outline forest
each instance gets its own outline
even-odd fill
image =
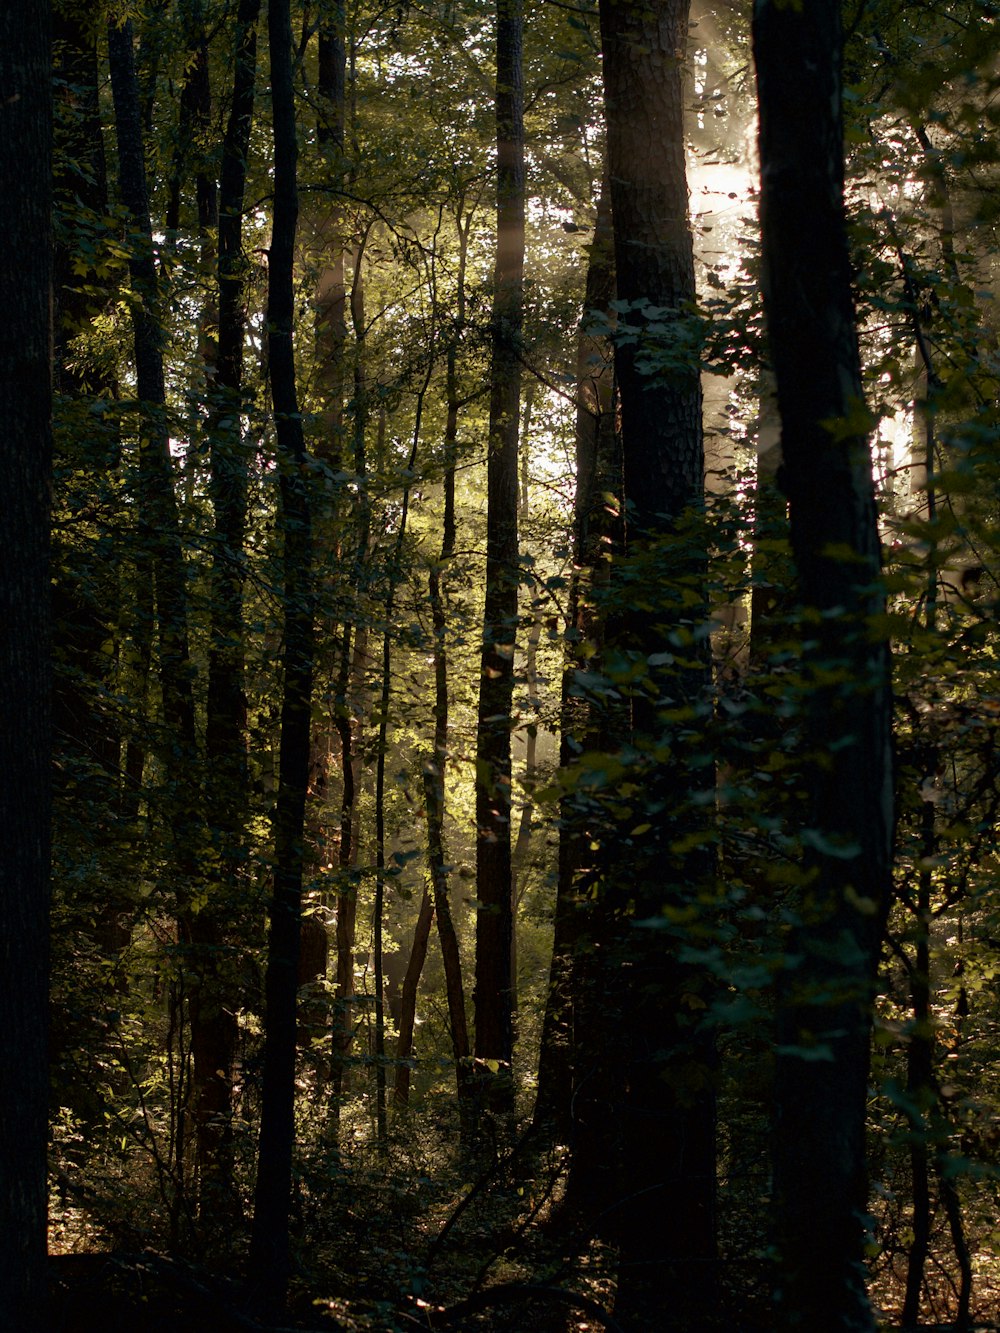
[[[0,5],[0,679],[0,1327],[10,1333],[247,1330],[825,1333],[1000,1329],[1000,262],[1000,5],[987,0],[30,0]]]

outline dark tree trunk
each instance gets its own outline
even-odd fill
[[[921,802],[922,846],[923,863],[918,871],[917,896],[915,907],[915,947],[910,979],[913,1019],[907,1054],[907,1092],[910,1105],[920,1113],[917,1123],[911,1125],[910,1153],[912,1201],[911,1228],[913,1236],[908,1256],[902,1323],[905,1329],[917,1326],[926,1263],[929,1251],[931,1219],[930,1177],[932,1112],[937,1100],[934,1072],[934,1021],[931,1004],[931,958],[932,880],[931,859],[937,852],[934,803],[926,800]],[[939,758],[937,747],[929,747],[925,778],[932,782]]]
[[[609,191],[606,182],[602,189],[590,251],[577,352],[576,481],[574,524],[574,571],[570,588],[561,708],[560,767],[567,768],[578,754],[600,746],[600,720],[575,686],[575,670],[583,670],[602,645],[605,608],[594,605],[607,583],[619,520],[615,509],[622,499],[620,446],[615,417],[612,350],[605,340],[592,338],[587,331],[593,312],[607,318],[615,292],[613,241]],[[576,1012],[583,964],[583,932],[595,926],[589,900],[578,901],[578,877],[585,865],[588,840],[586,812],[577,810],[571,795],[561,805],[558,875],[552,959],[540,1050],[535,1124],[562,1143],[573,1142],[576,1179],[592,1174],[581,1166],[588,1132],[586,1105],[592,1101],[598,1119],[608,1096],[595,1096],[599,1081],[591,1068],[581,1085],[578,1066],[586,1063],[587,1036],[598,1030]],[[609,1162],[598,1137],[597,1168],[602,1174]]]
[[[385,845],[385,774],[391,689],[391,630],[393,626],[397,586],[402,575],[402,558],[410,506],[410,483],[406,482],[403,489],[400,520],[388,573],[388,583],[384,607],[385,625],[382,648],[382,676],[378,712],[379,720],[376,767],[375,817],[376,882],[373,915],[373,955],[375,990],[375,1037],[377,1141],[380,1151],[386,1151],[388,1142],[386,1095],[384,931]],[[425,398],[435,366],[436,329],[432,328],[429,335],[429,354],[426,374],[417,398],[411,448],[406,471],[408,477],[413,475],[418,451]]]
[[[199,854],[205,835],[189,647],[186,575],[166,418],[162,334],[134,60],[131,24],[109,26],[109,50],[119,158],[120,191],[139,241],[129,261],[132,282],[139,299],[132,305],[138,397],[146,421],[140,435],[140,505],[145,534],[151,550],[160,648],[160,676],[168,738],[165,747],[166,795],[179,880],[178,917],[190,975],[187,988],[193,1067],[193,1112],[199,1175],[217,1201],[232,1196],[230,1152],[232,1063],[236,1037],[231,998],[219,969],[224,934],[213,893],[204,910],[191,906],[196,883],[204,875]],[[215,733],[219,719],[213,713],[209,721]]]
[[[452,917],[444,833],[449,724],[449,694],[446,579],[456,542],[455,473],[459,413],[458,346],[466,318],[465,282],[472,209],[464,218],[461,204],[457,216],[459,239],[455,328],[446,353],[446,414],[444,448],[444,501],[441,548],[438,561],[430,567],[428,585],[434,636],[433,658],[435,685],[433,750],[423,775],[428,838],[428,866],[444,969],[449,1021],[455,1065],[461,1131],[464,1139],[471,1133],[473,1084],[461,957],[456,929]]]
[[[177,134],[165,221],[168,233],[176,233],[180,224],[181,195],[189,165],[194,161],[197,218],[203,241],[218,222],[218,204],[215,182],[208,163],[208,138],[211,131],[211,95],[208,58],[208,46],[201,0],[186,0],[181,6],[188,50],[186,70],[179,103]]]
[[[160,642],[160,664],[164,718],[175,739],[170,748],[173,778],[179,785],[170,797],[178,818],[187,823],[195,817],[194,800],[186,799],[182,789],[196,770],[195,717],[188,646],[185,572],[166,418],[161,326],[158,317],[158,296],[130,22],[120,27],[109,25],[108,37],[119,161],[120,194],[137,238],[128,266],[137,298],[131,305],[138,397],[145,420],[140,435],[140,497],[142,525],[154,556],[154,579]]]
[[[199,913],[194,932],[202,952],[199,969],[207,974],[205,1002],[192,1006],[192,1032],[198,1099],[195,1109],[201,1177],[201,1200],[222,1223],[234,1204],[232,1152],[233,1070],[238,1032],[232,996],[235,969],[223,965],[233,946],[234,927],[245,915],[243,896],[246,857],[247,779],[243,604],[248,463],[241,425],[246,292],[241,244],[244,196],[256,78],[256,28],[261,0],[241,0],[236,20],[232,100],[222,151],[218,230],[218,342],[211,413],[207,425],[210,465],[210,488],[215,520],[211,583],[211,618],[205,734],[206,766],[206,810],[220,875],[205,909]],[[203,214],[202,187],[199,183],[199,214]]]
[[[159,319],[159,297],[152,237],[131,23],[117,27],[112,21],[108,28],[109,61],[114,102],[120,194],[135,236],[128,265],[135,298],[131,304],[139,417],[139,459],[138,496],[142,539],[148,547],[152,569],[159,645],[159,669],[164,727],[163,762],[166,781],[164,803],[170,828],[178,889],[178,923],[185,948],[196,948],[191,928],[198,915],[189,909],[198,869],[198,849],[204,829],[199,804],[199,775],[194,698],[188,636],[186,575],[166,415],[162,331]],[[183,1155],[178,1155],[176,1208],[180,1208],[184,1190]],[[199,996],[191,1009],[192,1025],[197,1023]],[[196,1073],[196,1107],[200,1100]]]
[[[0,732],[3,781],[0,787],[0,1034],[0,1306],[4,1327],[15,1333],[41,1332],[49,1327],[46,1264],[48,1101],[48,929],[51,774],[51,629],[49,559],[49,501],[51,476],[52,100],[49,5],[33,0],[12,0],[0,10],[0,216],[6,256],[0,268],[0,294],[4,316],[0,330],[0,493],[3,497],[3,521],[0,525],[0,675],[5,685],[5,716]]]
[[[275,867],[269,932],[261,1127],[250,1258],[261,1305],[267,1314],[276,1314],[284,1307],[289,1271],[289,1216],[294,1128],[297,982],[301,912],[305,800],[309,771],[314,627],[311,558],[311,516],[302,421],[297,402],[293,341],[294,307],[293,271],[298,210],[296,128],[292,76],[292,42],[288,0],[271,0],[268,13],[274,144],[274,209],[268,285],[269,368],[277,438],[283,547],[284,673],[278,792],[274,823]]]
[[[433,897],[426,885],[421,898],[409,957],[402,985],[394,1087],[394,1101],[397,1107],[406,1107],[409,1101],[414,1028],[418,987],[427,952],[434,913]]]
[[[803,869],[809,886],[787,940],[787,962],[779,977],[774,1136],[774,1207],[779,1325],[813,1332],[875,1328],[865,1288],[863,1253],[866,1197],[864,1135],[872,1005],[876,968],[890,893],[893,826],[890,693],[887,644],[869,625],[883,610],[879,537],[855,323],[844,211],[840,4],[821,0],[796,8],[764,0],[754,10],[754,43],[760,111],[761,209],[764,296],[782,428],[783,471],[799,597],[808,620],[800,670],[813,682],[803,708],[803,784],[808,803]],[[834,663],[838,684],[824,684]]]
[[[513,1111],[513,1031],[511,981],[511,719],[518,594],[517,472],[525,230],[522,20],[522,0],[498,0],[496,14],[496,116],[498,153],[497,238],[492,319],[490,424],[489,428],[486,592],[477,733],[476,817],[477,829],[477,900],[475,1006],[475,1057],[487,1104],[503,1114]]]
[[[71,339],[87,328],[110,299],[111,287],[73,272],[81,228],[89,239],[108,213],[106,168],[98,102],[98,66],[95,29],[57,10],[53,15],[56,102],[54,191],[61,218],[54,249],[54,303],[55,385],[67,399],[66,414],[72,416],[71,403],[90,392],[111,399],[117,395],[113,379],[73,365]],[[118,596],[116,563],[96,555],[92,545],[71,544],[65,555],[54,548],[54,659],[62,665],[54,680],[53,727],[61,755],[86,765],[91,776],[99,770],[112,807],[119,766],[119,737],[112,719],[95,704],[95,693],[111,692],[106,644],[116,631]],[[71,478],[69,485],[86,487],[88,501],[93,498],[94,481],[117,468],[117,433],[91,414],[86,433],[67,429],[59,468]]]
[[[349,608],[346,612],[342,655],[336,695],[337,727],[341,743],[342,769],[342,791],[336,943],[336,993],[332,1044],[331,1123],[336,1140],[342,1099],[346,1087],[353,1043],[354,1007],[354,954],[357,908],[357,863],[360,835],[357,798],[360,772],[356,741],[360,725],[354,719],[362,713],[358,700],[364,695],[368,629],[360,606],[370,543],[371,505],[367,487],[366,441],[369,413],[366,362],[366,335],[364,267],[367,230],[356,246],[350,300],[351,321],[355,340],[353,447],[354,472],[360,483],[356,540]]]
[[[619,342],[615,356],[621,403],[627,563],[652,585],[644,606],[630,611],[628,574],[607,636],[646,668],[645,688],[632,694],[628,737],[640,758],[645,830],[634,834],[626,865],[604,865],[602,896],[617,938],[604,942],[602,985],[610,1014],[620,1016],[624,1041],[620,1120],[621,1174],[615,1230],[621,1244],[616,1316],[626,1329],[706,1328],[715,1318],[718,1294],[715,1212],[714,1048],[710,1034],[699,1030],[691,999],[704,993],[707,980],[676,960],[676,934],[628,923],[663,919],[670,910],[690,910],[713,873],[706,813],[712,803],[714,780],[671,717],[680,702],[696,717],[707,717],[708,661],[703,642],[705,541],[683,527],[704,505],[700,373],[696,354],[675,356],[652,378],[641,365],[650,342],[657,341],[645,305],[677,328],[674,343],[683,349],[685,321],[696,297],[685,163],[684,76],[689,10],[687,0],[660,0],[639,6],[631,0],[603,0],[600,7],[617,293],[628,338]],[[677,840],[695,844],[688,854],[673,851]],[[669,651],[687,639],[686,652]],[[668,741],[669,760],[658,759]]]

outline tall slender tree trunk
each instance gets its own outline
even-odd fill
[[[574,568],[569,591],[561,705],[560,767],[565,770],[579,753],[600,747],[600,719],[575,685],[575,670],[584,670],[603,644],[603,618],[608,608],[596,604],[610,571],[622,502],[620,446],[615,417],[615,396],[611,346],[587,333],[593,313],[607,317],[615,294],[613,237],[608,182],[603,183],[588,262],[584,302],[577,344],[576,487],[574,502]],[[596,1096],[599,1080],[585,1053],[597,1054],[599,1026],[577,1014],[584,963],[581,932],[596,925],[589,898],[579,902],[577,882],[590,840],[584,814],[569,795],[561,803],[557,889],[552,957],[540,1052],[534,1124],[565,1145],[573,1141],[576,1181],[594,1174],[583,1166],[585,1136],[600,1144],[587,1120],[600,1118],[606,1097]],[[598,1146],[593,1164],[601,1174],[611,1165],[602,1145]],[[583,1084],[573,1071],[590,1066]],[[593,1118],[584,1110],[588,1097],[594,1104]]]
[[[464,215],[464,201],[460,201],[457,217],[459,240],[455,325],[446,353],[446,418],[444,444],[444,507],[440,555],[427,574],[434,638],[433,660],[435,686],[433,751],[424,765],[423,782],[427,821],[429,886],[424,890],[403,989],[395,1093],[397,1103],[404,1106],[408,1100],[412,1043],[418,981],[425,957],[432,918],[436,916],[445,976],[450,1031],[455,1062],[461,1136],[466,1139],[471,1135],[473,1084],[460,950],[451,910],[444,832],[448,746],[449,697],[445,576],[456,546],[455,499],[455,471],[459,408],[458,345],[466,319],[465,287],[469,236],[474,209]]]
[[[376,877],[373,913],[373,954],[375,990],[375,1052],[377,1141],[380,1151],[385,1152],[388,1144],[388,1129],[386,1091],[384,935],[384,910],[386,869],[385,782],[391,687],[391,632],[394,616],[396,591],[401,574],[401,563],[409,513],[410,485],[408,480],[404,485],[400,520],[388,573],[388,583],[384,607],[385,621],[382,648],[382,674],[378,713],[379,720],[376,765],[375,804],[375,829]],[[433,373],[435,333],[431,330],[428,369],[417,399],[412,445],[407,466],[407,476],[412,476],[418,449],[426,393]],[[426,934],[422,946],[426,952]]]
[[[118,151],[120,192],[136,239],[128,264],[136,298],[131,305],[139,411],[139,504],[142,533],[151,553],[159,649],[159,671],[165,733],[163,756],[167,785],[165,797],[177,874],[178,920],[184,948],[195,952],[201,926],[192,907],[204,826],[200,803],[200,773],[189,645],[186,574],[167,425],[162,332],[159,316],[159,296],[150,219],[131,22],[118,26],[112,21],[107,32]],[[196,1120],[205,1087],[214,1074],[201,1061],[195,1079]],[[183,1157],[178,1158],[178,1186],[183,1194]],[[204,997],[198,995],[191,1013],[193,1025]],[[191,970],[197,975],[197,960]]]
[[[211,131],[211,93],[209,73],[208,46],[201,0],[182,0],[180,7],[187,48],[187,63],[179,101],[178,124],[165,220],[168,233],[176,233],[180,225],[181,195],[190,162],[194,162],[196,206],[199,227],[204,241],[218,222],[218,202],[215,182],[207,165],[208,137]]]
[[[360,841],[358,806],[360,767],[356,744],[365,689],[368,639],[362,604],[371,533],[371,506],[367,480],[367,435],[369,412],[366,358],[365,252],[370,226],[359,240],[354,255],[354,272],[350,295],[350,311],[355,343],[353,411],[353,466],[360,490],[349,605],[346,610],[342,654],[336,694],[337,727],[341,744],[342,789],[336,941],[336,981],[332,1047],[331,1118],[336,1140],[342,1100],[347,1084],[354,1034],[354,959],[358,886],[356,870]]]
[[[208,902],[193,924],[193,939],[201,954],[196,972],[205,976],[191,1004],[196,1093],[195,1114],[203,1211],[223,1222],[237,1200],[233,1180],[233,1071],[238,1034],[235,1012],[235,969],[225,963],[239,945],[240,923],[245,922],[247,810],[246,698],[244,678],[245,638],[243,615],[248,458],[242,430],[242,393],[246,290],[242,243],[244,197],[256,79],[256,42],[260,0],[241,0],[236,19],[232,98],[223,145],[218,210],[218,337],[213,395],[206,429],[210,463],[210,490],[215,520],[211,578],[211,616],[205,733],[206,771],[206,813],[219,873]],[[198,175],[199,218],[203,228],[211,227],[213,193]]]
[[[652,380],[643,368],[642,344],[650,335],[645,302],[681,325],[696,297],[685,163],[684,75],[689,13],[687,0],[602,0],[600,9],[618,300],[624,303],[615,365],[620,388],[627,561],[653,582],[655,606],[629,610],[627,584],[609,632],[617,647],[645,665],[645,689],[633,693],[627,735],[639,758],[645,802],[625,865],[605,866],[603,895],[618,940],[603,954],[614,970],[603,977],[613,1012],[620,1012],[624,1042],[620,1195],[615,1230],[621,1244],[616,1316],[626,1329],[707,1328],[715,1317],[718,1295],[715,1219],[715,1143],[714,1046],[710,1035],[700,1029],[694,1006],[705,1004],[706,979],[678,960],[674,933],[629,923],[661,920],[698,902],[713,872],[706,812],[711,807],[715,782],[674,721],[679,703],[694,717],[708,718],[704,539],[685,532],[683,522],[703,508],[704,470],[699,366],[696,357],[664,369]],[[674,851],[677,841],[692,846],[688,853]]]
[[[311,515],[306,451],[297,398],[293,341],[294,307],[293,272],[298,211],[296,126],[292,74],[292,41],[288,0],[270,0],[268,17],[274,145],[274,209],[268,285],[268,353],[280,476],[281,531],[283,540],[284,672],[278,791],[274,823],[275,865],[268,952],[261,1128],[250,1257],[261,1305],[267,1315],[277,1314],[285,1304],[289,1271],[289,1215],[294,1134],[296,1024],[305,806],[310,756],[310,723],[314,648]]]
[[[4,313],[0,334],[0,486],[5,510],[0,530],[0,672],[5,683],[5,718],[0,731],[0,754],[4,777],[0,793],[0,1107],[0,1309],[10,1333],[40,1333],[49,1326],[47,1293],[48,991],[48,930],[51,779],[51,633],[49,555],[52,383],[52,97],[49,5],[33,0],[13,0],[0,11],[0,215],[7,256],[0,268],[0,292]]]
[[[435,686],[433,754],[424,769],[424,788],[428,838],[428,861],[439,940],[442,954],[456,1080],[461,1136],[467,1141],[472,1133],[474,1088],[460,947],[452,913],[445,842],[446,782],[449,741],[449,690],[446,577],[456,544],[455,477],[459,414],[458,345],[466,318],[465,282],[472,209],[463,220],[461,207],[458,214],[459,242],[455,330],[446,355],[446,396],[444,502],[440,559],[429,570],[428,587],[434,635],[433,653]]]
[[[323,200],[315,231],[320,269],[315,288],[315,366],[313,392],[320,405],[315,454],[335,475],[343,470],[347,332],[346,311],[344,212],[340,199]],[[336,658],[330,650],[324,653],[321,640],[317,658],[317,701],[324,705],[314,710],[309,804],[307,808],[307,848],[321,873],[333,869],[336,819],[330,796],[330,779],[336,738],[335,699]],[[318,33],[317,138],[324,157],[326,174],[335,193],[345,174],[346,42],[344,5],[336,2],[325,11],[329,21]],[[336,643],[335,622],[349,615],[349,591],[343,556],[345,521],[341,496],[325,504],[313,524],[319,613],[327,625],[326,642]],[[329,919],[336,904],[324,893],[321,912],[305,916],[303,942],[310,941],[314,968],[300,976],[302,985],[326,978],[329,962]],[[316,1046],[329,1031],[329,1009],[325,995],[306,1004],[300,1025],[300,1039]],[[325,1095],[329,1061],[321,1060],[325,1068],[320,1081]]]
[[[401,989],[400,1012],[396,1054],[396,1066],[393,1093],[394,1104],[399,1108],[407,1107],[409,1099],[417,993],[427,952],[434,915],[434,902],[429,886],[425,884],[422,894],[409,955]]]
[[[54,381],[61,394],[56,427],[57,471],[74,504],[93,501],[101,492],[103,479],[117,475],[120,459],[118,434],[111,417],[90,410],[96,397],[110,403],[119,395],[112,371],[79,364],[71,344],[112,301],[113,282],[74,272],[81,238],[90,240],[108,216],[107,174],[99,105],[98,30],[94,23],[56,6],[53,10],[53,57],[55,82],[54,191],[59,221],[54,244]],[[91,539],[81,542],[78,533],[66,534],[64,551],[53,533],[53,657],[60,665],[54,679],[53,712],[57,779],[73,781],[82,763],[92,790],[99,791],[102,810],[90,832],[98,846],[114,839],[120,788],[121,724],[107,701],[114,696],[120,612],[122,543],[114,525],[101,525]],[[111,959],[129,939],[120,924],[120,896],[107,894],[94,923],[95,939]],[[72,428],[85,410],[88,423],[87,431]]]
[[[802,782],[808,802],[803,859],[804,888],[779,979],[774,1127],[774,1209],[779,1327],[819,1332],[875,1328],[865,1286],[863,1254],[866,1195],[864,1136],[871,1021],[876,969],[890,894],[893,810],[888,646],[870,624],[883,610],[878,527],[853,304],[844,207],[840,5],[833,0],[815,0],[799,8],[758,0],[753,31],[760,113],[762,281],[782,429],[782,454],[798,593],[807,618],[800,669],[813,683],[803,706]],[[835,663],[837,685],[826,683]]]
[[[138,239],[128,264],[137,300],[131,304],[138,397],[145,420],[140,434],[139,477],[141,520],[154,557],[154,581],[160,645],[160,672],[165,722],[173,733],[170,780],[178,786],[169,796],[175,819],[188,828],[195,817],[195,802],[186,788],[197,771],[195,718],[188,643],[186,581],[166,417],[162,338],[157,306],[159,300],[146,181],[131,23],[109,25],[108,35],[121,196]]]
[[[477,831],[477,901],[475,1007],[475,1058],[486,1104],[500,1113],[511,1113],[514,1101],[511,972],[511,728],[518,593],[517,473],[525,226],[522,0],[496,0],[497,79],[496,83],[497,167],[497,239],[492,320],[490,424],[489,428],[486,590],[477,731],[476,814]]]
[[[178,918],[190,974],[187,989],[193,1069],[192,1103],[199,1176],[219,1198],[232,1196],[230,1149],[232,1108],[232,1066],[236,1035],[230,995],[218,968],[224,935],[217,902],[196,905],[195,883],[204,876],[199,853],[205,834],[188,635],[187,586],[165,410],[162,334],[157,306],[159,297],[151,230],[131,26],[109,25],[109,53],[114,97],[121,195],[141,242],[130,259],[130,272],[139,300],[132,306],[138,395],[149,424],[140,433],[140,501],[152,557],[159,640],[164,719],[169,732],[164,758],[169,787],[167,799],[179,879]],[[214,742],[219,740],[218,690],[210,700],[209,724]],[[214,209],[199,217],[206,234]],[[243,743],[237,735],[233,746],[238,750]]]

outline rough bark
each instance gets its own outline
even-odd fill
[[[511,980],[511,719],[518,594],[517,471],[520,384],[520,339],[523,313],[524,225],[523,25],[521,0],[498,0],[496,14],[497,235],[491,343],[486,589],[477,730],[476,816],[477,832],[477,896],[475,1010],[475,1058],[486,1102],[501,1114],[513,1110],[513,1034]]]
[[[0,1237],[0,1310],[11,1333],[40,1332],[49,1326],[46,1263],[48,1099],[48,938],[51,727],[51,621],[49,605],[49,503],[51,472],[52,102],[49,5],[33,0],[13,0],[0,13],[0,217],[8,258],[0,268],[0,287],[4,316],[0,332],[0,490],[5,508],[0,533],[0,662],[7,714],[0,730],[0,749],[4,778],[0,792],[0,1034]]]
[[[760,112],[762,282],[782,429],[783,472],[798,593],[807,619],[801,670],[815,681],[803,706],[802,784],[808,803],[803,860],[804,886],[779,980],[774,1128],[774,1208],[779,1326],[813,1331],[874,1329],[863,1266],[865,1183],[864,1131],[872,1000],[880,944],[889,900],[893,822],[888,646],[869,624],[883,610],[879,537],[853,306],[844,209],[840,5],[821,0],[797,8],[762,0],[755,7],[753,33]],[[838,685],[826,683],[835,663]]]
[[[268,284],[268,351],[280,477],[280,519],[283,542],[284,672],[278,790],[274,822],[275,864],[268,947],[264,1062],[260,1142],[250,1257],[261,1305],[267,1314],[276,1314],[285,1304],[289,1271],[289,1217],[294,1130],[297,980],[301,913],[305,802],[309,771],[314,626],[311,557],[311,515],[302,420],[298,409],[293,341],[294,309],[293,271],[298,210],[296,125],[292,77],[292,42],[288,0],[271,0],[268,11],[274,147],[274,208]]]

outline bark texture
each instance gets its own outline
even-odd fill
[[[761,209],[764,295],[782,430],[783,480],[789,503],[791,541],[807,628],[802,647],[803,672],[814,679],[804,704],[803,782],[808,805],[799,918],[790,931],[779,989],[774,1138],[775,1237],[778,1253],[777,1295],[780,1327],[815,1330],[873,1330],[863,1268],[865,1185],[864,1128],[873,986],[889,897],[893,823],[890,692],[887,643],[870,625],[883,609],[879,537],[857,342],[844,211],[840,5],[829,0],[794,7],[763,0],[755,6],[753,35],[760,109]]]
[[[0,12],[0,217],[7,256],[0,268],[0,292],[5,317],[0,324],[0,492],[4,501],[0,530],[0,675],[4,682],[6,715],[0,730],[0,757],[4,774],[0,790],[0,1022],[0,1305],[4,1327],[16,1333],[48,1328],[46,1256],[48,1101],[48,938],[51,729],[51,632],[49,572],[49,503],[51,468],[52,114],[49,6],[36,0],[12,0]]]

